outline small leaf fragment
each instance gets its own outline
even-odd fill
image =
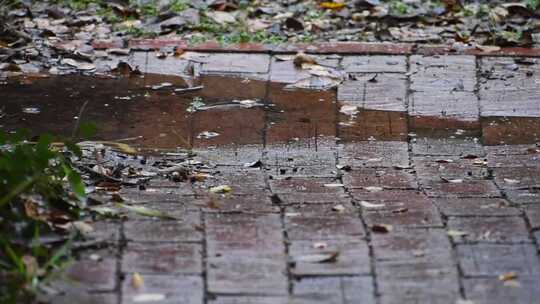
[[[166,299],[166,297],[164,294],[150,293],[145,293],[141,294],[138,294],[132,297],[134,303],[140,303],[153,302],[162,301]]]
[[[393,230],[393,226],[392,225],[384,224],[376,224],[371,227],[371,229],[372,231],[378,233],[388,233],[392,231]]]
[[[499,280],[504,282],[513,280],[517,279],[518,275],[514,272],[511,271],[500,275],[498,277]]]
[[[213,187],[208,190],[212,193],[219,193],[223,194],[225,193],[229,193],[233,190],[232,189],[230,186],[226,185],[221,185],[219,186]]]
[[[140,215],[143,216],[153,217],[165,219],[178,219],[164,212],[158,210],[152,209],[142,206],[135,206],[119,203],[117,203],[118,206]]]
[[[370,209],[374,209],[381,208],[385,207],[385,204],[378,204],[372,203],[365,201],[360,201],[360,203],[359,203],[363,208]]]
[[[329,251],[331,252],[326,252],[310,254],[303,255],[295,257],[293,257],[293,261],[299,263],[299,262],[308,263],[332,263],[336,261],[339,255],[339,251]]]
[[[136,289],[141,289],[144,285],[144,280],[142,276],[139,273],[135,272],[132,277],[132,282],[131,280],[132,286]]]
[[[321,8],[336,10],[339,10],[345,7],[346,5],[346,3],[342,2],[322,2],[320,5]]]
[[[447,231],[447,235],[448,235],[452,237],[462,237],[468,235],[469,233],[464,231],[456,230],[452,230],[452,229]]]

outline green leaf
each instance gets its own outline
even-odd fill
[[[80,200],[82,200],[86,197],[85,186],[80,175],[77,172],[65,165],[64,166],[64,170],[71,186],[72,190],[77,196]]]
[[[80,127],[79,125],[78,135],[83,138],[87,139],[90,138],[96,134],[98,129],[96,124],[91,122],[81,122]]]
[[[78,145],[71,141],[66,141],[65,144],[66,148],[70,151],[76,156],[80,158],[82,157],[82,151],[80,147]]]
[[[119,203],[117,203],[118,206],[126,209],[130,211],[138,214],[142,216],[155,217],[165,219],[178,219],[174,217],[163,212],[158,210],[152,209],[142,206],[135,206]]]

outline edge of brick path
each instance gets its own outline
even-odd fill
[[[314,54],[387,55],[409,55],[413,54],[426,55],[464,55],[487,56],[530,57],[540,57],[540,48],[512,47],[503,47],[499,50],[491,52],[486,52],[474,47],[458,50],[453,49],[452,46],[444,45],[424,45],[408,43],[377,43],[355,42],[333,42],[311,43],[285,44],[275,45],[255,43],[245,43],[229,45],[223,45],[214,41],[207,42],[196,45],[190,45],[188,41],[180,39],[161,39],[133,39],[126,41],[120,39],[116,40],[96,40],[91,43],[95,49],[102,49],[128,47],[135,50],[145,50],[147,51],[158,50],[165,47],[176,47],[186,51],[244,53],[263,53],[280,54],[295,53],[301,51]]]

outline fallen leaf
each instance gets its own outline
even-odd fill
[[[379,192],[383,190],[383,188],[382,187],[372,186],[367,186],[369,187],[365,187],[363,188],[369,192]]]
[[[476,48],[484,52],[489,53],[496,52],[501,50],[501,47],[497,46],[491,46],[477,45]]]
[[[502,274],[498,276],[498,278],[499,280],[504,282],[517,279],[518,275],[514,272],[508,272],[503,274]]]
[[[137,303],[154,302],[162,301],[166,299],[166,297],[164,294],[150,293],[145,293],[141,294],[138,294],[134,296],[133,296],[132,300]]]
[[[142,206],[136,206],[119,203],[117,203],[118,206],[128,210],[142,216],[154,217],[158,218],[167,219],[176,219],[176,218],[164,212],[158,210],[152,209]]]
[[[347,209],[341,204],[339,204],[332,207],[333,212],[334,211],[341,213],[342,213]]]
[[[334,188],[337,187],[344,187],[344,184],[338,183],[331,183],[327,184],[324,184],[324,187]]]
[[[349,116],[355,116],[357,113],[358,115],[358,106],[349,105],[345,105],[340,108],[340,113],[342,113]]]
[[[156,90],[158,90],[164,88],[173,86],[173,84],[168,82],[163,82],[163,83],[151,86],[151,89]]]
[[[384,224],[376,224],[370,227],[373,232],[380,233],[388,233],[392,231],[393,230],[393,226],[392,225]]]
[[[370,209],[374,209],[381,208],[385,207],[385,204],[378,204],[372,203],[365,201],[360,201],[359,203],[363,208]]]
[[[295,257],[293,257],[293,261],[299,263],[332,263],[336,261],[339,255],[339,251],[333,251],[329,252],[326,252],[310,254],[303,255]]]
[[[293,60],[294,64],[297,68],[302,68],[303,64],[312,64],[316,65],[317,63],[316,59],[312,56],[308,55],[303,52],[298,52],[300,53],[297,53]]]
[[[453,231],[452,229],[447,231],[447,235],[451,236],[452,237],[462,237],[468,235],[469,233],[464,231],[454,230]]]
[[[504,178],[504,182],[508,184],[516,184],[520,183],[520,180],[514,179]]]
[[[447,183],[463,183],[463,179],[448,179],[444,177],[440,176],[441,180]]]
[[[219,133],[210,131],[205,131],[198,134],[197,138],[200,139],[210,139],[219,136]]]
[[[132,276],[132,282],[131,280],[132,286],[136,289],[140,289],[144,286],[144,282],[143,278],[139,273],[135,272]]]
[[[453,163],[454,161],[450,159],[439,159],[434,161],[437,163]]]
[[[339,10],[344,8],[345,6],[346,8],[346,3],[340,2],[324,2],[320,3],[320,5],[321,8],[336,10]]]
[[[408,208],[400,208],[393,210],[392,213],[396,214],[408,212]]]
[[[323,249],[327,248],[328,244],[325,242],[318,242],[314,243],[312,247],[316,249]]]
[[[233,190],[232,189],[230,186],[226,185],[222,185],[214,187],[213,187],[208,190],[212,193],[229,193]]]

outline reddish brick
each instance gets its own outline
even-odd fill
[[[540,228],[540,205],[532,205],[528,206],[524,209],[526,217],[527,217],[530,224],[531,228],[536,229]]]
[[[215,213],[231,213],[235,212],[242,213],[279,213],[279,207],[272,204],[269,196],[262,193],[257,195],[228,195],[222,196],[212,195],[204,196],[197,201],[197,205],[203,208],[204,212]]]
[[[128,41],[128,47],[133,49],[142,50],[158,50],[162,48],[171,47],[169,48],[176,47],[182,49],[186,49],[188,45],[185,40],[176,38],[177,39],[132,39]]]
[[[285,207],[285,216],[291,216],[314,217],[340,217],[346,215],[352,216],[354,217],[358,215],[358,209],[352,205],[350,201],[348,202],[344,202],[339,204],[345,210],[339,210],[335,208],[338,204],[303,204],[293,205]]]
[[[273,296],[247,296],[243,295],[237,296],[221,296],[221,295],[214,299],[209,299],[208,303],[213,304],[252,304],[256,303],[259,304],[290,304],[288,297],[283,296],[279,297]]]
[[[483,147],[476,139],[472,138],[461,139],[451,138],[417,138],[414,142],[412,146],[414,155],[441,156],[462,156],[473,155],[481,157],[485,154]]]
[[[199,195],[208,195],[211,188],[216,186],[227,185],[232,188],[230,194],[235,195],[259,195],[264,194],[267,187],[264,178],[263,172],[259,169],[229,170],[226,168],[218,167],[217,170],[211,172],[212,176],[201,182],[194,183],[195,192]]]
[[[200,226],[200,216],[196,213],[190,213],[188,217],[186,215],[182,221],[171,220],[165,221],[129,221],[125,223],[124,228],[125,236],[127,240],[139,242],[173,242],[196,241],[202,241],[202,235],[197,227]]]
[[[117,285],[117,262],[115,256],[117,253],[111,250],[104,250],[100,251],[89,253],[71,265],[66,270],[66,278],[68,281],[84,287],[85,290],[90,291],[111,291],[115,289]],[[101,259],[95,259],[90,257],[90,253],[96,255]]]
[[[159,244],[151,245],[144,243],[129,243],[124,250],[122,261],[122,268],[123,272],[128,273],[136,272],[142,274],[200,274],[202,271],[202,264],[201,260],[202,254],[202,249],[201,245],[195,244]]]
[[[451,262],[452,248],[445,230],[441,229],[399,229],[387,234],[372,234],[372,245],[375,259],[382,261],[397,260],[414,262],[415,261],[421,261],[425,259],[433,259],[437,258],[450,264]]]
[[[444,180],[481,180],[489,178],[489,172],[482,159],[464,159],[454,156],[424,156],[422,157],[413,157],[414,168],[421,183],[425,188],[429,188],[434,184],[440,183]],[[481,161],[478,165],[475,161]]]
[[[406,77],[401,74],[396,74],[384,73],[382,74],[362,74],[354,77],[355,80],[346,80],[343,84],[338,87],[338,93],[337,98],[341,105],[356,106],[361,109],[370,110],[378,110],[404,112],[406,111],[405,101],[406,93]],[[376,83],[372,80],[376,76]]]
[[[540,167],[540,153],[535,153],[531,154],[488,154],[488,166],[491,167]],[[530,149],[535,149],[534,147]]]
[[[221,256],[229,252],[240,251],[261,257],[272,257],[279,256],[285,251],[282,242],[283,238],[280,215],[274,214],[257,215],[241,214],[207,214],[205,217],[208,256]],[[237,232],[242,231],[242,233]]]
[[[364,168],[366,169],[351,170],[353,171],[344,173],[343,180],[347,188],[381,187],[387,189],[416,189],[418,186],[413,175],[405,170],[385,169],[380,169]]]
[[[389,190],[377,191],[371,192],[367,190],[354,190],[354,188],[351,192],[353,197],[356,201],[365,201],[381,203],[387,203],[391,202],[400,203],[403,205],[395,204],[391,205],[397,207],[402,207],[408,204],[419,204],[426,205],[431,202],[431,199],[426,196],[426,195],[419,191],[407,190]]]
[[[339,165],[348,165],[354,168],[361,167],[395,167],[393,166],[405,167],[409,167],[408,146],[406,142],[386,141],[363,141],[361,142],[344,144],[339,152]]]
[[[218,148],[214,147],[210,147],[203,149],[195,149],[194,152],[202,159],[209,162],[214,165],[221,166],[235,166],[231,169],[238,169],[238,166],[244,166],[244,164],[252,164],[262,159],[263,155],[263,145],[243,145],[241,146],[232,144],[234,145],[221,146]]]
[[[503,168],[494,168],[493,171],[495,183],[502,189],[509,190],[523,190],[540,186],[540,167],[505,167]]]
[[[381,279],[378,280],[380,299],[380,304],[408,304],[423,303],[440,304],[457,303],[460,298],[457,274],[453,273],[449,274],[445,273],[439,273],[438,275],[434,275],[423,277],[404,277]],[[438,270],[429,268],[427,271],[436,273]]]
[[[434,201],[444,216],[513,216],[520,215],[520,210],[512,206],[507,200],[500,198],[436,198]]]
[[[536,143],[540,141],[540,120],[535,117],[508,117],[484,117],[481,119],[482,127],[482,135],[483,143],[487,145],[516,145],[532,143]],[[505,105],[502,105],[500,111],[500,115],[503,115]],[[508,113],[511,113],[512,109],[508,105],[507,109]]]
[[[413,229],[411,230],[397,230],[387,234],[373,234],[372,244],[375,258],[375,268],[377,275],[377,280],[382,303],[454,303],[459,297],[458,273],[452,258],[452,248],[444,229]]]
[[[406,112],[371,110],[366,110],[358,107],[356,115],[352,116],[341,114],[339,116],[339,126],[338,124],[339,138],[345,143],[371,140],[373,139],[381,141],[406,141],[408,132],[407,119]]]
[[[515,190],[505,191],[505,194],[508,200],[514,204],[521,205],[533,204],[537,204],[540,203],[540,192],[537,190],[531,189],[527,189],[529,190]]]
[[[364,228],[360,219],[346,215],[335,217],[337,216],[328,217],[323,216],[319,217],[301,217],[303,216],[286,217],[286,227],[288,235],[291,240],[309,240],[314,241],[337,240],[348,240],[350,241],[362,239],[365,235]]]
[[[68,283],[64,286],[60,287],[55,285],[54,288],[60,294],[46,296],[44,295],[38,295],[38,299],[39,303],[69,304],[74,303],[75,298],[78,304],[117,304],[119,300],[119,295],[116,293],[94,293],[88,292],[76,285]]]
[[[465,242],[485,242],[508,243],[517,243],[530,242],[529,234],[524,219],[521,217],[460,217],[458,218],[450,218],[447,224],[448,228],[453,230],[466,232],[467,234],[463,236],[452,236],[453,240],[458,243]]]
[[[321,242],[307,241],[293,241],[289,247],[289,255],[292,261],[291,269],[291,273],[296,276],[342,275],[354,275],[367,274],[371,273],[370,264],[370,258],[367,243],[363,242],[345,241],[338,241],[331,240],[323,242],[324,246],[317,248]],[[327,253],[329,252],[339,252],[335,262],[320,263],[304,262],[296,261],[308,256]]]
[[[373,279],[370,277],[333,277],[329,278],[306,278],[294,283],[292,303],[305,304],[312,303],[317,304],[321,303],[328,304],[354,304],[352,303],[372,304],[376,303],[374,290]]]
[[[133,286],[131,278],[129,276],[124,282],[122,288],[122,304],[142,303],[142,301],[137,298],[145,294],[163,295],[164,299],[159,301],[159,303],[168,304],[178,303],[195,304],[203,304],[203,283],[201,277],[196,276],[164,275],[143,275],[144,283],[143,288],[137,289]]]
[[[465,289],[465,293],[466,297],[476,304],[509,303],[535,303],[540,296],[540,290],[538,287],[540,276],[525,276],[518,274],[516,281],[504,282],[496,278],[477,278],[465,279],[463,284]]]
[[[285,259],[268,258],[248,256],[243,252],[238,252],[234,254],[215,257],[210,257],[207,259],[208,291],[212,293],[227,294],[235,294],[258,295],[262,294],[269,295],[287,295],[287,287],[286,266]]]
[[[347,73],[352,73],[403,73],[407,72],[407,64],[405,56],[389,56],[374,55],[370,56],[344,56],[341,65]]]
[[[112,48],[123,48],[124,46],[124,41],[121,39],[110,39],[108,40],[93,40],[91,44],[94,49],[99,50],[104,50]]]
[[[495,185],[492,180],[467,180],[457,183],[448,182],[434,183],[431,186],[431,188],[426,190],[427,194],[432,197],[500,197],[501,193],[500,192]]]
[[[514,272],[521,276],[532,275],[536,275],[540,274],[540,260],[535,246],[531,244],[516,244],[512,245],[494,244],[477,244],[475,245],[458,245],[457,250],[459,262],[464,275],[467,276],[496,276],[510,272]]]
[[[191,184],[183,182],[184,183],[177,183],[177,187],[173,188],[147,188],[143,190],[140,190],[136,188],[122,188],[119,193],[119,194],[124,200],[136,203],[140,203],[145,202],[145,203],[154,202],[175,202],[182,201],[184,196],[194,195],[194,193]]]

